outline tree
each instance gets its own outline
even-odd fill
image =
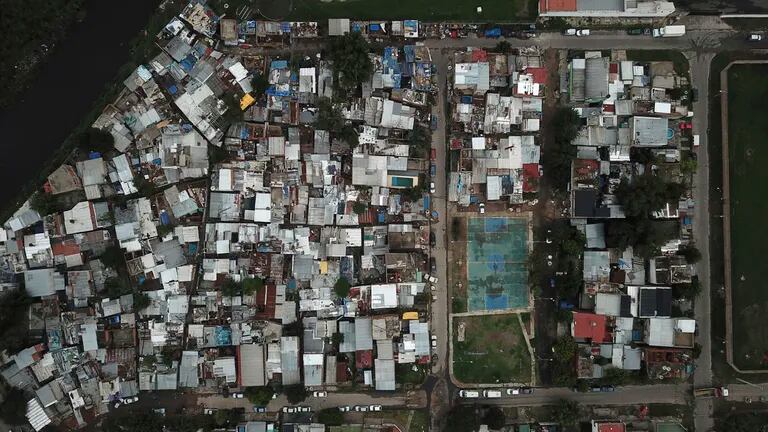
[[[453,432],[474,432],[479,428],[479,424],[476,407],[469,405],[455,405],[448,414],[446,424],[450,425],[450,430]]]
[[[317,104],[317,115],[315,119],[315,127],[318,129],[332,131],[338,131],[344,126],[344,120],[340,109],[327,97],[322,97],[317,99],[316,106]]]
[[[26,424],[26,419],[25,415],[26,411],[27,399],[23,391],[12,386],[5,395],[2,404],[0,404],[0,417],[5,423],[13,425],[19,425]]]
[[[157,362],[157,357],[153,354],[145,356],[144,356],[142,360],[142,365],[146,368],[153,368]]]
[[[38,191],[30,198],[30,207],[41,215],[44,216],[63,210],[62,206],[54,196],[46,192]]]
[[[506,418],[504,412],[498,407],[493,407],[487,409],[483,418],[483,423],[487,425],[489,429],[497,430],[501,429],[505,426],[506,422]]]
[[[230,297],[241,295],[242,291],[243,291],[243,287],[241,283],[229,277],[227,277],[223,283],[221,289],[222,295]]]
[[[342,333],[337,333],[339,332],[335,333],[331,336],[331,342],[335,345],[337,346],[344,342],[344,334]]]
[[[719,432],[765,432],[765,425],[768,424],[768,413],[751,411],[753,412],[738,412],[730,413],[723,418],[717,419],[715,429]]]
[[[616,188],[615,193],[616,197],[621,205],[627,218],[632,219],[650,217],[651,213],[659,210],[665,205],[670,202],[676,202],[681,197],[685,190],[685,186],[681,183],[665,181],[664,179],[649,172],[635,177],[631,180],[623,179]]]
[[[78,144],[81,149],[87,151],[93,151],[105,153],[113,149],[114,147],[114,138],[110,132],[97,128],[92,127],[78,135]]]
[[[299,403],[303,401],[307,398],[308,394],[306,388],[300,384],[286,386],[283,388],[283,392],[286,396],[290,404],[294,404]]]
[[[259,387],[247,387],[244,393],[245,397],[249,399],[249,401],[255,405],[260,406],[265,406],[269,403],[272,398],[274,394],[274,389],[270,386],[263,386]]]
[[[133,181],[134,185],[137,190],[139,195],[146,197],[154,195],[156,191],[156,187],[151,181],[147,179],[141,174],[135,174]]]
[[[694,264],[700,261],[702,257],[701,253],[698,249],[694,244],[688,244],[680,247],[677,253],[685,258],[688,264]]]
[[[338,426],[342,424],[344,420],[343,415],[338,408],[327,408],[320,411],[318,415],[318,421],[323,424],[327,426]]]
[[[578,403],[574,401],[563,399],[559,399],[553,408],[553,421],[557,422],[567,430],[575,428],[579,421],[581,412]]]
[[[115,245],[111,245],[105,249],[99,257],[99,258],[104,266],[117,270],[118,269],[125,265],[124,253],[121,248]]]
[[[676,298],[684,298],[689,300],[693,300],[697,298],[701,293],[701,285],[698,278],[694,276],[690,283],[678,284],[673,285],[673,293]]]
[[[553,347],[553,358],[557,361],[565,363],[572,363],[578,351],[578,346],[572,336],[563,336],[556,341]]]
[[[416,125],[413,130],[408,133],[409,153],[409,157],[418,159],[422,158],[426,158],[431,147],[430,132],[424,127]]]
[[[176,355],[176,349],[167,345],[163,347],[161,352],[162,356],[162,362],[167,368],[171,368],[173,364],[173,361]]]
[[[348,280],[344,277],[340,277],[334,285],[334,291],[336,295],[340,298],[346,298],[349,294],[351,286]]]
[[[270,85],[268,79],[265,74],[259,73],[255,73],[252,78],[251,82],[253,91],[252,92],[254,97],[258,98],[262,96],[266,92]]]
[[[106,295],[110,298],[118,298],[124,295],[132,293],[134,291],[133,288],[125,279],[117,277],[110,277],[105,280],[104,285],[106,291]]]
[[[251,295],[255,293],[260,293],[263,289],[265,285],[264,280],[259,277],[247,277],[241,282],[243,294],[247,295]]]
[[[565,190],[566,186],[570,180],[571,163],[576,155],[576,146],[571,144],[578,134],[581,120],[576,112],[571,108],[567,106],[560,106],[555,111],[552,118],[551,129],[553,132],[552,142],[547,144],[552,146],[542,153],[541,159],[544,175],[555,190]]]
[[[628,370],[617,368],[606,368],[604,371],[604,375],[599,381],[601,385],[612,385],[617,386],[624,385],[628,383],[630,379],[630,374]]]
[[[176,226],[175,224],[159,224],[156,229],[159,237],[164,237],[174,231]]]
[[[606,243],[609,247],[613,247],[623,250],[632,245],[635,254],[644,258],[650,258],[660,253],[660,247],[672,239],[679,237],[679,229],[677,221],[656,221],[643,217],[635,219],[612,220],[606,226]]]
[[[511,44],[507,41],[503,40],[499,42],[498,42],[494,48],[494,51],[497,52],[505,54],[510,52],[511,46]]]
[[[218,426],[236,425],[242,418],[242,411],[235,409],[220,409],[214,412],[214,423]]]
[[[359,215],[365,214],[368,210],[368,206],[364,203],[357,201],[353,203],[353,212]]]
[[[373,72],[373,66],[368,55],[369,51],[369,44],[359,32],[350,32],[340,37],[334,38],[331,42],[329,50],[330,59],[333,64],[335,78],[334,82],[338,84],[338,89],[343,90],[354,90],[364,82],[370,79]]]
[[[151,300],[148,294],[141,292],[134,292],[133,297],[133,305],[135,311],[140,311],[147,308],[151,304]]]

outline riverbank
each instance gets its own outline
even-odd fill
[[[93,123],[105,106],[113,101],[123,86],[122,81],[141,63],[158,50],[153,37],[181,9],[183,2],[179,0],[169,0],[158,6],[158,0],[142,0],[118,6],[92,0],[87,4],[88,15],[45,66],[35,86],[22,94],[19,102],[0,118],[0,126],[5,131],[4,148],[7,157],[0,159],[0,181],[5,187],[0,190],[0,198],[4,204],[0,210],[0,216],[4,221],[33,193],[39,189],[49,174],[68,159],[76,145],[76,137]],[[112,20],[116,16],[122,17],[119,21]]]

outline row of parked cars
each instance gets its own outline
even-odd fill
[[[382,405],[356,405],[354,406],[342,406],[338,407],[339,411],[344,412],[348,412],[352,411],[359,412],[377,412],[382,410]]]
[[[500,398],[505,394],[508,396],[529,395],[533,393],[533,388],[529,387],[513,387],[515,388],[499,389],[488,389],[480,391],[476,390],[459,390],[459,396],[463,398],[477,398],[481,397],[486,398]]]

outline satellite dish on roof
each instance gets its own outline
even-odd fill
[[[224,9],[228,9],[229,8],[229,4],[227,3],[226,2],[223,6]]]

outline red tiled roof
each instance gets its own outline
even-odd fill
[[[365,369],[373,367],[373,350],[367,350],[365,351],[355,351],[356,367],[358,369]]]
[[[528,67],[525,71],[533,76],[534,83],[546,85],[548,76],[548,72],[546,68],[540,67]]]
[[[539,5],[540,13],[553,12],[557,12],[576,11],[576,0],[540,0]]]
[[[533,180],[540,178],[539,164],[530,163],[528,164],[523,164],[523,192],[534,192],[538,190],[538,182]]]
[[[625,432],[625,425],[622,423],[603,423],[598,425],[597,432]]]
[[[607,331],[606,328],[606,316],[588,313],[574,312],[573,315],[573,337],[579,339],[590,339],[594,342],[602,342],[606,340]]]

